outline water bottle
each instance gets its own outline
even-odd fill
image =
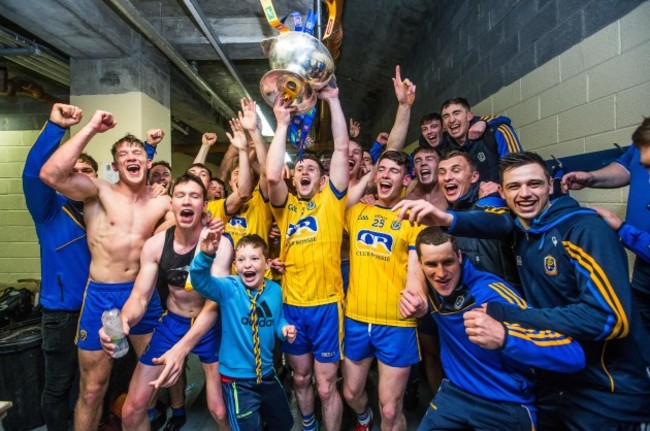
[[[113,308],[114,309],[103,311],[101,319],[103,327],[106,334],[111,337],[111,341],[115,346],[115,350],[112,357],[117,359],[123,357],[128,352],[129,348],[128,342],[124,333],[120,310]]]

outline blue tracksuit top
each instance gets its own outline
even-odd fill
[[[251,301],[246,287],[238,276],[216,277],[211,276],[210,269],[214,259],[201,251],[194,258],[190,267],[190,274],[193,288],[206,298],[215,302],[219,305],[222,318],[222,339],[219,370],[222,375],[232,378],[247,379],[255,379],[255,357],[253,351],[253,338],[250,321],[250,313]],[[281,287],[273,281],[266,279],[266,284],[263,292],[257,300],[257,308],[262,364],[262,374],[266,375],[273,370],[273,350],[275,343],[275,336],[283,340],[282,327],[289,324],[284,317],[282,305],[282,294]]]
[[[527,231],[517,220],[515,251],[523,288],[528,301],[535,309],[523,310],[496,303],[488,303],[488,313],[500,321],[517,322],[524,326],[540,329],[551,329],[572,337],[581,344],[585,352],[587,364],[583,371],[569,375],[559,375],[552,373],[540,373],[539,382],[547,388],[564,393],[565,398],[589,411],[624,422],[645,422],[650,420],[650,352],[647,333],[640,323],[637,311],[632,302],[626,255],[615,233],[592,210],[581,207],[572,197],[564,196],[551,202],[550,206],[531,223],[531,227]]]
[[[86,233],[82,213],[82,205],[61,195],[40,180],[39,175],[41,168],[58,147],[66,129],[48,121],[45,125],[28,155],[22,176],[24,193],[28,209],[34,221],[40,246],[41,264],[41,303],[46,310],[78,311],[81,307],[84,290],[89,276],[90,254],[86,239]]]
[[[442,363],[446,374],[450,381],[467,392],[491,400],[530,405],[534,402],[534,386],[535,378],[532,367],[562,372],[576,372],[585,366],[584,353],[580,345],[564,335],[551,331],[540,331],[528,329],[516,324],[505,323],[506,337],[501,349],[487,350],[471,342],[466,334],[463,318],[464,313],[489,302],[498,302],[509,308],[525,309],[528,305],[506,282],[490,273],[478,270],[468,261],[464,261],[461,282],[448,297],[441,297],[433,290],[430,297],[431,314],[438,326],[440,337]]]

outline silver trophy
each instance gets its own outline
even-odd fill
[[[266,39],[261,42],[265,54],[269,59],[271,70],[264,75],[260,83],[260,89],[262,96],[267,103],[272,106],[278,96],[293,101],[292,105],[296,107],[296,114],[304,114],[314,107],[317,101],[316,92],[326,86],[332,77],[335,68],[333,59],[327,48],[316,38],[306,33],[291,31],[270,39]]]

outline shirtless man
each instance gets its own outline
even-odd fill
[[[113,360],[101,351],[98,331],[101,324],[100,316],[103,311],[114,307],[121,308],[128,297],[140,267],[140,253],[145,241],[152,236],[157,222],[166,215],[170,208],[170,200],[168,196],[151,197],[146,182],[146,174],[150,165],[142,142],[130,134],[118,140],[112,147],[113,167],[120,177],[116,184],[74,172],[73,168],[81,153],[96,134],[105,132],[115,127],[116,122],[111,113],[98,110],[86,125],[55,152],[41,170],[40,176],[43,181],[62,194],[74,200],[83,202],[88,242],[91,254],[90,277],[85,296],[76,340],[79,351],[80,379],[80,394],[75,410],[75,430],[96,430],[102,411],[102,401],[107,388]],[[156,295],[140,324],[131,329],[130,337],[138,355],[142,352],[161,313],[160,301]]]
[[[189,265],[194,256],[203,226],[202,218],[207,196],[207,192],[197,177],[186,174],[175,180],[172,192],[172,211],[176,222],[174,226],[153,236],[144,245],[141,256],[141,267],[132,292],[122,310],[122,317],[125,333],[140,321],[155,290],[156,280],[160,279],[168,285],[167,311],[160,321],[146,351],[140,358],[133,375],[123,410],[123,430],[148,430],[147,406],[154,400],[157,392],[157,384],[149,384],[160,378],[163,372],[174,366],[174,362],[184,365],[184,359],[190,351],[199,356],[206,376],[206,391],[208,407],[220,430],[229,430],[221,388],[221,378],[218,371],[222,327],[214,325],[217,317],[216,304],[203,298],[198,292],[194,291],[189,276]],[[223,237],[212,271],[215,276],[226,276],[230,274],[230,263],[232,259],[232,249],[227,238]],[[101,329],[100,332],[104,349],[111,354],[115,346]],[[212,222],[222,224],[221,220]]]

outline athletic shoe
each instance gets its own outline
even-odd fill
[[[374,424],[374,419],[372,409],[369,409],[369,413],[370,417],[368,423],[364,424],[359,423],[358,416],[353,430],[354,431],[371,431]]]

